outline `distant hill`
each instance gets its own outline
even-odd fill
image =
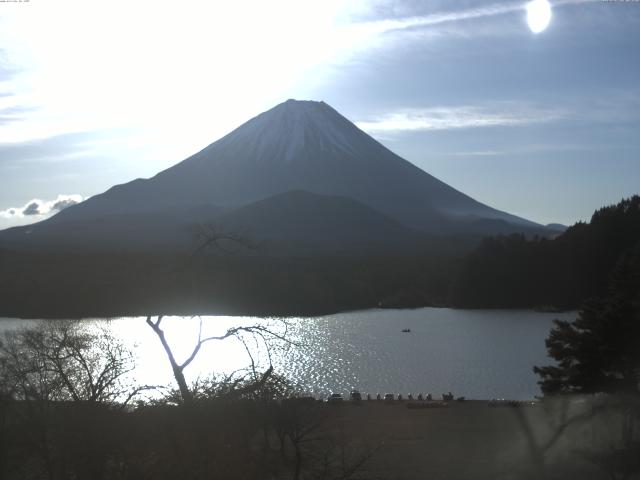
[[[468,256],[454,285],[452,301],[455,305],[467,307],[508,307],[575,308],[584,300],[591,297],[600,297],[605,294],[610,275],[621,256],[640,245],[640,196],[634,196],[619,203],[596,210],[589,223],[577,223],[553,239],[528,239],[521,235],[499,236],[485,239],[477,249]]]
[[[565,225],[557,223],[551,223],[546,225],[546,228],[550,231],[558,232],[560,233],[566,231],[569,227]]]
[[[379,252],[396,253],[421,250],[430,239],[426,234],[411,229],[365,205],[348,197],[329,196],[300,191],[292,191],[258,201],[218,217],[217,222],[230,231],[246,233],[247,237],[262,240],[260,250],[268,254],[291,255],[301,255],[306,253],[367,254]]]

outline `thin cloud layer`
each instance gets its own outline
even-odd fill
[[[445,107],[437,107],[421,109],[410,109],[389,113],[372,120],[357,122],[358,127],[366,131],[375,132],[383,132],[433,130],[443,130],[484,127],[509,126],[518,126],[536,123],[545,123],[559,120],[567,116],[563,111],[554,109],[545,109],[519,105],[505,105],[498,107],[463,106]]]
[[[397,19],[387,19],[370,22],[360,25],[378,34],[397,30],[401,30],[409,28],[433,26],[442,24],[505,14],[514,12],[525,8],[521,3],[503,3],[501,4],[495,4],[479,8],[433,13],[427,15],[410,17]]]
[[[37,216],[45,216],[51,214],[56,213],[65,209],[82,201],[83,199],[81,195],[74,194],[70,195],[59,195],[55,200],[47,201],[36,199],[31,200],[21,207],[13,207],[0,211],[0,217],[5,218],[12,219]]]
[[[526,10],[526,2],[517,1],[502,2],[468,8],[437,11],[422,15],[415,15],[389,19],[376,20],[354,24],[351,28],[357,29],[372,35],[378,35],[390,32],[398,32],[410,29],[433,27],[486,18],[506,15]],[[575,5],[600,2],[602,0],[559,0],[553,3],[555,8],[567,5]]]

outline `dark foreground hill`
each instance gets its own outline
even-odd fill
[[[150,251],[93,252],[66,250],[49,251],[0,249],[0,316],[74,317],[144,315],[151,312],[181,314],[218,313],[264,315],[312,315],[354,309],[378,307],[414,307],[434,305],[481,308],[575,308],[586,298],[603,295],[610,275],[619,259],[632,249],[640,250],[640,196],[597,211],[588,224],[578,223],[553,240],[515,235],[486,238],[476,250],[464,256],[473,243],[457,237],[421,240],[419,233],[416,239],[424,248],[412,254],[396,245],[396,254],[380,254],[362,247],[361,255],[341,255],[335,252],[310,255],[264,255],[259,250],[275,246],[268,242],[245,254],[228,254],[215,250],[204,250],[196,255]],[[298,235],[307,230],[307,239],[331,233],[344,218],[332,214],[331,204],[348,211],[339,197],[334,197],[317,209],[327,215],[324,225],[331,227],[326,231],[316,229],[297,208],[283,209],[277,203],[291,196],[303,210],[306,203],[313,205],[319,196],[293,192],[236,211],[237,221],[252,219],[257,230],[268,237],[269,229],[293,228]],[[378,226],[380,215],[354,202],[349,207],[362,214],[360,230],[367,232],[368,219]],[[386,218],[384,235],[406,232],[405,228]],[[220,216],[234,216],[233,212],[216,212]],[[343,236],[338,244],[349,243]]]
[[[170,314],[303,315],[316,315],[348,310],[382,307],[413,307],[444,304],[448,298],[448,288],[456,269],[457,257],[443,256],[401,256],[393,257],[365,256],[355,257],[333,256],[284,257],[203,254],[190,259],[183,256],[158,253],[94,253],[90,254],[14,252],[0,250],[0,317],[64,318],[107,317],[158,314]]]

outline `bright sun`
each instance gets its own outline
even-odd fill
[[[549,24],[552,15],[550,3],[546,0],[532,0],[526,5],[527,13],[527,21],[530,28],[533,33],[538,33],[543,31]]]

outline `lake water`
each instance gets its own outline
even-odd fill
[[[203,317],[203,336],[219,335],[232,326],[260,324],[284,335],[294,343],[285,343],[277,339],[269,340],[268,350],[260,338],[245,336],[244,343],[234,338],[206,343],[195,361],[185,371],[189,381],[215,373],[227,374],[250,366],[249,350],[259,367],[266,368],[270,356],[274,367],[309,393],[319,397],[332,392],[348,393],[353,387],[365,392],[432,393],[436,395],[451,391],[454,395],[480,399],[497,398],[528,399],[540,393],[531,367],[550,363],[544,344],[554,318],[573,319],[576,312],[558,314],[516,310],[465,310],[425,308],[413,310],[368,310],[312,318],[274,319],[217,316]],[[135,377],[140,384],[169,384],[172,379],[170,367],[160,343],[142,317],[109,320],[87,320],[94,325],[106,325],[125,343],[135,351],[138,361]],[[198,335],[199,318],[165,317],[162,325],[179,362],[188,356]],[[16,319],[0,319],[0,331],[32,323]]]

